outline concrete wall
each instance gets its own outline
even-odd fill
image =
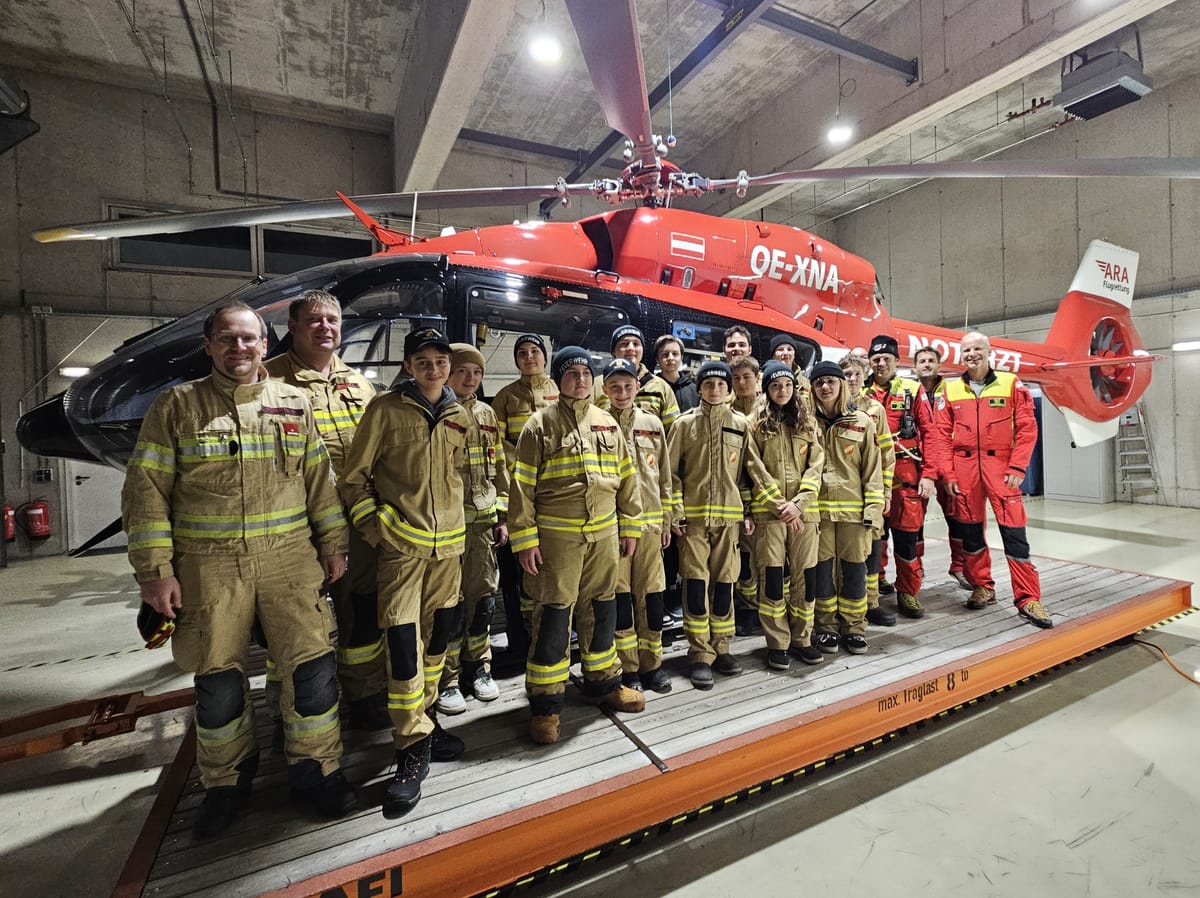
[[[1137,179],[1098,179],[1073,181],[1020,180],[928,183],[838,220],[833,240],[874,262],[892,315],[953,327],[974,326],[989,334],[1041,340],[1050,326],[1051,313],[1068,287],[1086,244],[1097,237],[1137,250],[1141,255],[1132,316],[1147,347],[1168,357],[1155,365],[1153,380],[1144,398],[1162,488],[1158,494],[1137,492],[1136,501],[1200,508],[1200,420],[1192,410],[1189,392],[1200,379],[1200,353],[1171,353],[1172,343],[1200,338],[1200,182]],[[1153,155],[1200,156],[1200,78],[1190,78],[1092,121],[1072,123],[1010,155],[1017,158],[1073,158]]]

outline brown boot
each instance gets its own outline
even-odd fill
[[[996,597],[995,590],[980,586],[975,586],[966,604],[967,608],[973,610],[980,610],[988,606],[996,604]]]
[[[631,689],[623,685],[601,696],[588,699],[594,704],[616,711],[635,713],[642,712],[645,708],[645,696],[643,692]]]
[[[1048,613],[1040,601],[1036,600],[1031,600],[1020,606],[1018,610],[1020,615],[1025,618],[1038,627],[1047,629],[1053,627],[1053,623]]]
[[[533,716],[531,720],[530,733],[533,742],[542,745],[555,744],[559,738],[559,715],[555,714]]]

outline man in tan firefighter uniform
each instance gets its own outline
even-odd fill
[[[561,393],[556,403],[533,413],[518,439],[509,508],[510,541],[525,574],[526,587],[533,599],[532,644],[526,667],[526,685],[531,711],[531,737],[537,744],[552,744],[559,738],[559,717],[569,674],[571,617],[574,610],[581,660],[584,699],[618,711],[639,712],[645,709],[644,695],[623,685],[615,644],[616,590],[619,557],[634,555],[641,530],[641,507],[636,474],[623,433],[611,415],[593,405],[593,375],[589,353],[579,346],[565,346],[554,354],[551,371]]]
[[[944,477],[939,476],[936,485],[937,500],[947,524],[950,559],[948,573],[961,589],[970,591],[974,588],[965,575],[965,556],[960,522],[955,517],[955,499],[950,493]],[[914,365],[922,387],[932,407],[936,407],[937,399],[945,394],[946,382],[940,375],[941,353],[929,345],[914,352]]]
[[[543,338],[534,332],[518,335],[514,344],[514,360],[520,372],[519,379],[504,386],[496,394],[491,403],[496,413],[510,480],[515,462],[515,444],[525,424],[534,412],[556,402],[558,398],[558,387],[546,372],[550,360]],[[523,586],[523,573],[510,544],[499,547],[497,552],[499,575],[504,607],[509,652],[523,663],[528,654],[532,600]]]
[[[883,405],[865,392],[864,384],[870,373],[870,364],[862,355],[849,354],[842,358],[840,364],[849,394],[858,409],[869,415],[875,425],[876,444],[879,448],[884,489],[884,516],[886,516],[891,499],[896,455],[891,432],[887,424],[887,414]],[[896,626],[897,616],[880,606],[880,573],[883,556],[883,523],[872,532],[871,548],[866,562],[867,622],[876,626],[891,627]]]
[[[735,635],[740,636],[757,635],[761,632],[758,611],[758,569],[754,553],[755,535],[743,531],[738,539],[739,571],[735,589]],[[760,379],[760,366],[753,356],[747,354],[734,357],[729,363],[733,378],[733,385],[729,400],[732,409],[746,417],[747,421],[753,421],[757,414],[761,400]]]
[[[937,477],[944,464],[945,442],[935,427],[930,402],[918,382],[897,376],[898,344],[892,335],[882,334],[873,338],[869,350],[873,377],[863,392],[884,406],[887,428],[891,433],[896,456],[890,503],[885,503],[885,518],[896,561],[895,585],[897,606],[900,613],[909,618],[923,618],[924,611],[918,598],[924,575],[922,557],[924,549],[923,526],[928,498],[934,494]],[[881,571],[886,564],[881,545]]]
[[[672,484],[664,426],[659,418],[639,409],[635,404],[639,384],[636,365],[629,359],[616,357],[605,366],[603,377],[603,389],[609,401],[609,411],[621,427],[634,463],[642,507],[642,534],[633,557],[621,557],[616,596],[615,642],[622,669],[622,683],[633,689],[649,689],[657,693],[671,692],[671,680],[661,666],[665,578],[663,552],[670,540],[670,530],[663,522],[671,519]]]
[[[436,709],[447,714],[458,714],[466,711],[466,694],[488,703],[499,697],[499,689],[491,675],[490,629],[498,585],[497,548],[508,543],[506,520],[509,477],[495,411],[476,397],[484,375],[484,357],[476,347],[466,343],[453,343],[449,385],[470,417],[467,441],[466,467],[462,473],[464,484],[464,511],[467,530],[465,550],[461,560],[463,601],[457,612],[454,630],[447,650]]]
[[[143,422],[122,493],[122,518],[129,537],[129,555],[144,602],[176,624],[172,650],[180,668],[195,673],[197,760],[206,792],[193,826],[197,835],[208,838],[224,830],[238,816],[249,795],[258,760],[244,659],[256,613],[280,671],[285,750],[293,795],[309,802],[322,817],[339,818],[357,806],[356,794],[342,776],[336,660],[330,634],[334,623],[319,588],[345,574],[347,544],[346,520],[334,489],[329,459],[303,391],[269,378],[261,363],[267,348],[265,323],[250,307],[235,301],[218,307],[204,322],[204,348],[214,364],[211,376],[170,388],[156,398]]]
[[[833,655],[841,646],[854,655],[867,652],[866,629],[866,560],[870,551],[872,534],[881,528],[885,496],[875,424],[869,415],[855,407],[841,367],[835,362],[822,361],[811,372],[815,415],[825,454],[818,508],[821,517],[816,575],[815,643],[819,650]]]
[[[370,403],[354,438],[339,487],[352,521],[367,543],[378,548],[378,621],[385,634],[388,667],[388,707],[392,721],[397,770],[383,800],[383,815],[390,819],[406,814],[418,803],[430,760],[452,760],[463,753],[463,741],[441,729],[433,714],[444,661],[460,598],[460,558],[465,548],[464,489],[460,471],[465,468],[470,418],[447,385],[452,351],[445,337],[433,327],[419,327],[404,338],[404,370],[412,377]]]
[[[714,686],[713,670],[728,676],[741,673],[741,665],[729,652],[729,638],[734,635],[733,585],[738,573],[738,533],[752,533],[754,524],[748,513],[752,499],[787,522],[797,517],[796,509],[780,514],[787,503],[762,462],[749,434],[749,422],[726,402],[732,385],[732,371],[724,361],[707,361],[698,370],[701,404],[680,417],[668,436],[673,487],[673,532],[679,541],[681,575],[684,579],[684,631],[689,643],[690,679],[695,689],[708,690]],[[750,485],[744,491],[740,485],[748,479]]]
[[[341,306],[336,297],[325,291],[309,290],[289,305],[288,329],[293,341],[290,351],[265,363],[268,374],[306,392],[313,410],[316,426],[327,449],[335,477],[340,477],[353,436],[366,407],[377,391],[364,377],[345,364],[336,352],[341,342]],[[386,671],[382,632],[378,628],[376,604],[376,552],[351,528],[348,572],[329,588],[338,627],[338,679],[348,712],[347,722],[350,727],[375,730],[391,726],[386,707]],[[273,661],[269,661],[268,680],[275,676]]]
[[[621,325],[612,332],[610,350],[612,357],[626,359],[634,365],[637,372],[638,388],[635,403],[640,409],[659,418],[668,431],[681,414],[673,386],[663,378],[652,373],[643,362],[644,350],[644,339],[640,329],[632,325]],[[602,390],[597,390],[596,405],[604,409],[608,409],[608,399]]]

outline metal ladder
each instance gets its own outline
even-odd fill
[[[1140,400],[1121,415],[1117,438],[1119,481],[1122,490],[1132,499],[1135,493],[1160,490],[1149,430],[1142,401]]]

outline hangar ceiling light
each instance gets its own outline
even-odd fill
[[[1137,47],[1137,59],[1120,50],[1121,31],[1101,43],[1077,52],[1063,60],[1061,81],[1062,91],[1053,98],[1053,103],[1079,119],[1091,119],[1132,102],[1152,91],[1152,84],[1143,71],[1140,37],[1134,25],[1133,32]]]

